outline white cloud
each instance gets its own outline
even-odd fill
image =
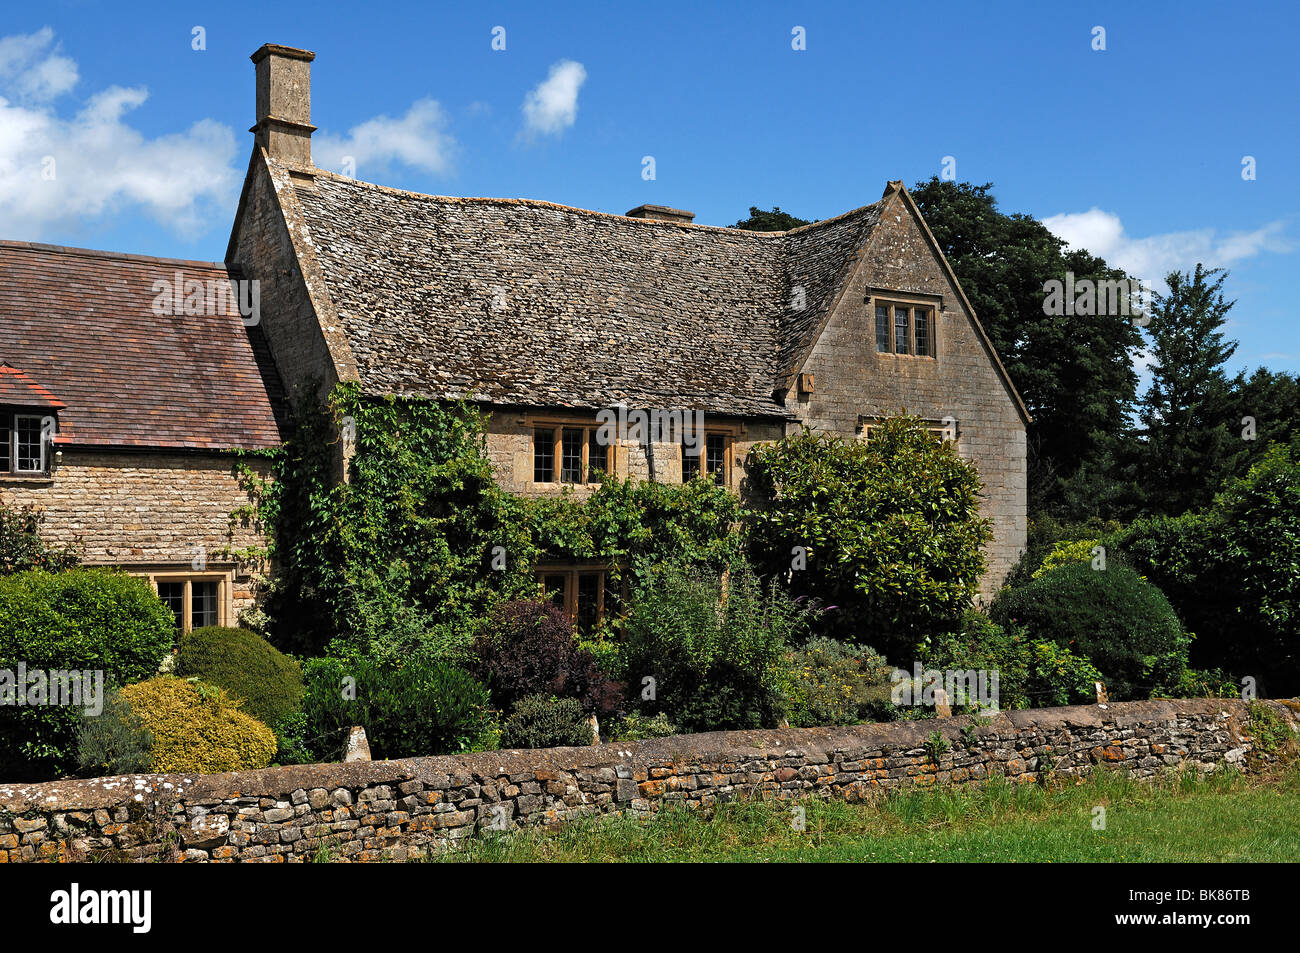
[[[52,100],[69,93],[77,82],[77,64],[61,54],[48,27],[36,33],[0,38],[0,236],[7,238],[39,238],[50,231],[103,218],[135,205],[168,228],[187,234],[201,233],[214,222],[216,213],[226,216],[241,177],[234,164],[238,147],[231,129],[208,119],[196,122],[185,131],[149,139],[125,123],[124,117],[147,101],[147,89],[113,86],[90,95],[71,118],[62,118],[53,108]]]
[[[1167,233],[1138,238],[1127,234],[1119,216],[1094,207],[1087,212],[1058,214],[1041,220],[1047,228],[1075,248],[1083,248],[1139,279],[1145,279],[1160,287],[1166,274],[1174,270],[1190,271],[1199,261],[1209,267],[1227,266],[1265,252],[1288,252],[1294,246],[1284,234],[1282,221],[1272,222],[1252,231],[1229,233],[1220,237],[1213,228]]]
[[[588,75],[582,64],[571,60],[561,60],[551,66],[548,77],[526,95],[522,108],[524,119],[524,133],[529,136],[538,135],[557,135],[573,125],[576,120],[578,93]]]
[[[345,137],[319,133],[312,138],[313,159],[321,167],[364,178],[358,171],[366,167],[383,167],[393,161],[436,174],[448,171],[457,148],[456,140],[446,131],[447,117],[439,103],[431,99],[424,99],[414,102],[405,115],[397,119],[380,115],[353,127]],[[348,156],[352,158],[352,170],[345,168]]]
[[[75,62],[60,53],[60,45],[54,44],[54,34],[51,28],[45,27],[35,33],[0,38],[0,83],[4,83],[11,95],[25,102],[46,102],[71,90],[78,80],[78,72]]]

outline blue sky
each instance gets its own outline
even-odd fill
[[[859,3],[391,4],[302,4],[102,4],[57,1],[9,6],[0,39],[0,237],[186,258],[222,258],[252,140],[254,77],[248,55],[265,41],[312,49],[316,161],[330,168],[351,154],[357,178],[435,194],[539,198],[618,214],[646,201],[692,209],[700,223],[730,225],[756,204],[821,219],[875,201],[890,178],[912,183],[938,173],[951,155],[958,180],[993,183],[1003,211],[1032,213],[1068,239],[1149,279],[1202,261],[1231,268],[1232,333],[1242,344],[1233,365],[1300,371],[1300,323],[1292,318],[1300,250],[1300,127],[1293,44],[1300,22],[1295,3],[1072,3],[1048,10],[1035,3],[927,4],[901,8]],[[505,29],[505,51],[492,50],[493,27]],[[807,49],[792,50],[793,28],[804,28]],[[1244,156],[1255,157],[1256,179],[1242,178]],[[655,179],[642,178],[644,156],[654,157]],[[203,27],[206,50],[192,49],[195,26]],[[1105,28],[1105,51],[1092,49],[1097,26]]]

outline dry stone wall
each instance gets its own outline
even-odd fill
[[[1033,782],[1045,771],[1078,777],[1102,767],[1122,767],[1142,779],[1172,768],[1214,772],[1232,764],[1249,771],[1256,758],[1247,708],[1241,700],[1209,700],[1135,702],[1004,713],[969,731],[969,716],[853,727],[710,733],[577,748],[492,752],[391,761],[295,766],[208,776],[151,775],[0,786],[0,862],[101,859],[270,862],[307,861],[324,848],[337,861],[403,860],[430,850],[446,850],[484,830],[555,824],[586,815],[619,813],[646,816],[673,805],[703,810],[740,797],[865,799],[904,786],[971,784],[999,775],[1017,782]],[[950,746],[936,758],[926,749],[927,738],[938,729]],[[1295,703],[1266,702],[1296,727]]]

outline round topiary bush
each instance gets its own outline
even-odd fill
[[[196,629],[182,637],[176,663],[176,674],[183,677],[195,677],[205,683],[218,686],[243,703],[243,709],[267,725],[274,725],[300,708],[303,691],[301,668],[296,660],[280,652],[262,637],[246,629],[212,626]]]
[[[35,672],[63,672],[102,673],[102,689],[155,675],[175,636],[174,617],[145,580],[108,569],[79,568],[56,573],[34,570],[0,577],[0,669],[16,672],[22,662],[29,677]],[[0,700],[0,779],[34,781],[70,773],[78,766],[78,742],[84,707],[44,704],[19,706]],[[11,686],[10,693],[29,686]]]
[[[215,773],[262,768],[268,765],[277,748],[276,737],[270,728],[240,709],[239,703],[220,689],[165,674],[121,689],[120,695],[152,739],[150,770],[166,773]]]
[[[990,615],[999,625],[1023,627],[1032,639],[1048,639],[1093,663],[1105,677],[1110,698],[1117,700],[1148,697],[1154,692],[1174,687],[1186,664],[1189,639],[1170,603],[1159,589],[1128,567],[1112,562],[1105,570],[1094,570],[1090,563],[1069,563],[1048,571],[1021,588],[1002,591],[990,606]]]
[[[592,745],[593,732],[580,703],[574,699],[535,694],[525,697],[516,704],[502,731],[501,743],[503,748],[542,748]]]

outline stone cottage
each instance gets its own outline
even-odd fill
[[[83,542],[89,560],[126,564],[164,584],[182,578],[190,605],[198,576],[184,571],[198,547],[219,548],[214,534],[246,531],[219,519],[244,503],[223,451],[273,446],[284,411],[312,414],[337,382],[357,382],[366,393],[474,401],[489,413],[488,448],[502,485],[520,494],[589,493],[601,473],[678,482],[702,471],[739,491],[748,449],[804,425],[867,440],[875,420],[904,409],[921,417],[979,467],[994,533],[983,591],[989,593],[1011,567],[1025,539],[1027,412],[909,193],[895,181],[874,204],[789,232],[759,233],[694,224],[691,212],[648,204],[620,216],[529,200],[429,196],[361,182],[315,167],[311,154],[310,52],[267,44],[257,51],[255,142],[223,266],[11,244],[0,249],[0,359],[0,398],[12,413],[10,471],[0,476],[3,500],[46,505],[46,532]],[[239,286],[225,307],[159,321],[150,276]],[[576,615],[598,615],[603,588],[599,566],[539,566],[542,583]],[[237,567],[208,563],[208,575],[223,574],[227,612],[243,597]],[[48,425],[36,471],[30,451],[37,417]],[[250,318],[242,281],[256,286],[259,313]]]

